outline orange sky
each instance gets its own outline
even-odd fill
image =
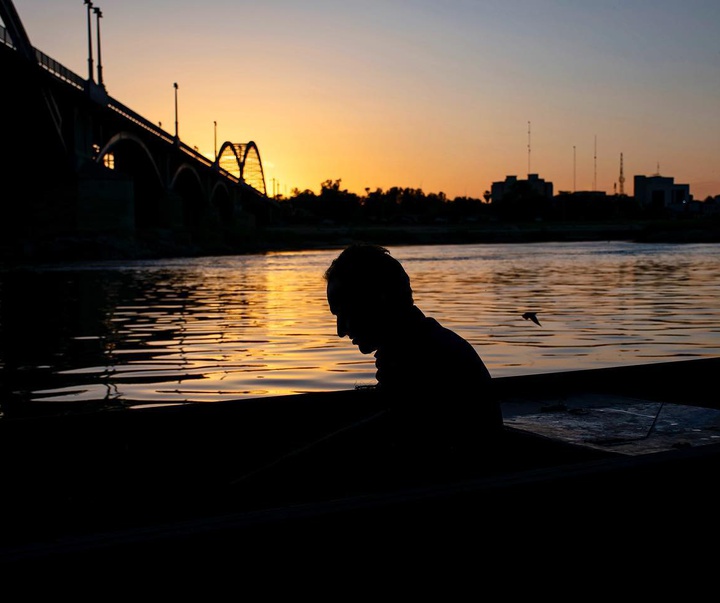
[[[688,185],[696,200],[720,193],[720,3],[716,0],[665,0],[619,3],[608,0],[479,0],[253,1],[126,0],[100,3],[103,75],[108,94],[174,134],[174,82],[178,83],[178,116],[180,139],[209,156],[225,141],[257,143],[269,191],[287,195],[295,188],[319,191],[321,181],[342,179],[342,187],[362,195],[366,188],[410,187],[447,195],[481,197],[494,181],[531,172],[554,183],[555,190],[602,190],[612,194],[618,182],[621,152],[624,160],[625,192],[632,194],[632,176],[660,173]],[[88,73],[87,8],[80,0],[13,0],[33,45],[83,77]]]

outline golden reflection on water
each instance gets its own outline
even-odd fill
[[[0,353],[2,383],[13,400],[60,404],[104,400],[122,405],[202,402],[348,388],[374,382],[373,357],[361,355],[348,340],[336,338],[334,318],[328,310],[322,273],[338,251],[306,251],[230,257],[49,267],[1,276],[0,315],[3,343]],[[711,245],[642,245],[631,243],[545,243],[537,244],[391,247],[412,277],[416,302],[424,312],[465,336],[478,350],[494,376],[567,370],[720,355],[720,247]],[[537,311],[541,326],[521,317],[525,311]]]

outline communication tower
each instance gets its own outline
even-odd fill
[[[594,168],[593,187],[592,191],[596,191],[597,187],[597,137],[595,134],[594,143]]]
[[[528,152],[528,177],[531,172],[531,123],[532,122],[528,121],[528,142],[527,146]]]
[[[625,179],[623,169],[623,153],[620,153],[620,164],[619,181],[618,179],[619,185],[619,193],[620,195],[624,195],[624,185]]]

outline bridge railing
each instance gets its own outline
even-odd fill
[[[7,30],[4,26],[0,25],[0,42],[7,46],[12,48],[16,48]]]
[[[216,160],[209,159],[191,147],[179,141],[158,126],[138,114],[118,101],[107,95],[106,100],[106,106],[121,115],[125,118],[165,141],[172,144],[177,144],[182,151],[190,156],[196,161],[210,167],[214,165]],[[72,86],[81,90],[85,90],[87,86],[87,81],[41,51],[33,47],[39,65],[44,69],[59,79]],[[17,48],[5,26],[0,25],[0,43],[14,49]],[[223,168],[216,166],[219,173],[232,182],[239,183],[240,179]]]
[[[36,56],[39,64],[48,71],[60,79],[71,85],[81,90],[85,89],[85,80],[42,52],[35,48]]]
[[[33,47],[38,64],[43,68],[58,78],[75,87],[81,90],[85,89],[85,80],[56,61],[38,49]],[[0,41],[7,46],[13,48],[17,48],[8,31],[5,27],[0,26]]]

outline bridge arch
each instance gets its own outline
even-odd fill
[[[195,168],[188,163],[183,163],[175,170],[170,183],[170,189],[177,189],[179,178],[188,176],[197,182],[198,189],[203,190],[203,185],[200,176]]]
[[[252,141],[245,143],[234,143],[227,141],[222,145],[217,158],[217,166],[244,182],[263,195],[267,196],[263,167],[257,145]]]
[[[158,167],[152,154],[142,139],[137,136],[127,132],[119,132],[111,137],[97,155],[96,162],[102,164],[106,155],[113,152],[114,148],[126,141],[136,144],[147,158],[148,164],[152,169],[157,179],[158,183],[162,183],[162,178]]]

